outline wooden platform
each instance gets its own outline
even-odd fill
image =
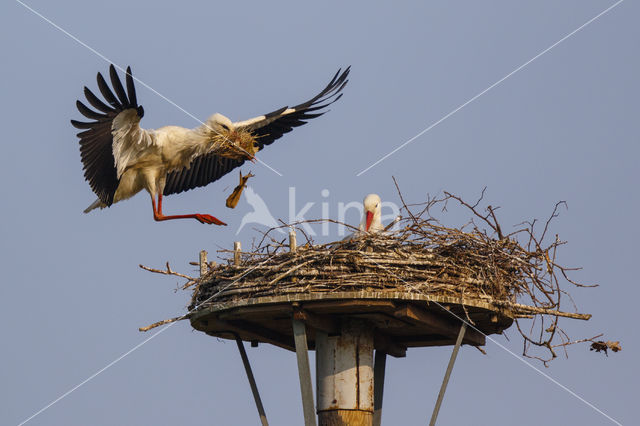
[[[191,324],[196,329],[218,338],[235,339],[236,335],[254,345],[258,343],[269,343],[293,351],[295,350],[292,327],[292,317],[307,323],[308,348],[315,349],[315,329],[332,334],[337,333],[343,320],[349,318],[366,319],[374,329],[374,345],[376,349],[397,357],[404,357],[408,347],[445,346],[454,344],[460,327],[461,319],[470,318],[472,327],[468,328],[463,344],[481,346],[485,344],[485,334],[501,333],[513,323],[513,315],[507,310],[497,308],[480,299],[464,299],[442,296],[429,296],[415,293],[363,291],[357,292],[304,293],[244,299],[216,304],[203,309],[191,317]]]

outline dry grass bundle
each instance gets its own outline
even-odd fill
[[[483,196],[473,206],[454,195],[445,192],[443,197],[409,206],[402,201],[406,216],[397,223],[398,229],[387,233],[359,235],[355,238],[324,244],[315,244],[305,233],[300,223],[282,226],[301,231],[307,241],[292,252],[286,240],[276,240],[271,229],[250,251],[227,257],[226,264],[214,266],[202,278],[190,280],[183,288],[196,284],[188,314],[178,319],[186,318],[201,309],[241,299],[302,293],[322,293],[364,291],[413,293],[454,297],[460,300],[479,300],[511,314],[524,341],[523,355],[539,359],[545,363],[557,356],[554,349],[583,341],[593,342],[595,338],[572,341],[558,325],[559,317],[588,320],[590,315],[562,311],[561,303],[568,294],[565,286],[588,287],[569,279],[568,274],[571,270],[556,262],[558,248],[565,243],[557,238],[545,243],[551,221],[558,215],[559,203],[538,233],[536,221],[524,222],[516,231],[505,235],[496,218],[496,209],[488,205],[482,213],[478,208]],[[472,213],[472,219],[464,226],[457,228],[444,226],[432,213],[445,211],[451,202]],[[526,328],[520,325],[521,319],[533,320]],[[547,354],[542,356],[531,347],[542,348]]]
[[[213,134],[212,138],[217,151],[222,156],[237,159],[252,159],[258,149],[256,145],[256,138],[249,131],[243,130],[235,130],[233,131],[221,131]]]

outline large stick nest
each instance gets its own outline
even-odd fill
[[[414,223],[408,218],[399,221],[399,230],[385,234],[362,234],[350,239],[326,244],[313,244],[310,240],[291,254],[288,242],[266,239],[255,250],[241,254],[242,260],[237,266],[233,262],[215,267],[204,279],[195,292],[191,308],[248,298],[296,293],[357,291],[362,290],[447,295],[481,299],[491,302],[511,303],[516,301],[516,295],[528,288],[524,271],[531,266],[527,258],[518,245],[508,240],[500,242],[476,232],[469,233],[440,226],[428,221]]]
[[[288,239],[271,229],[248,252],[221,251],[228,254],[223,264],[211,265],[209,272],[200,278],[190,280],[183,288],[196,284],[189,311],[185,318],[203,308],[241,299],[299,293],[325,293],[349,291],[403,292],[456,297],[462,300],[478,299],[495,307],[508,310],[516,319],[517,328],[524,339],[524,354],[546,362],[556,357],[554,349],[573,343],[558,325],[559,317],[589,319],[590,315],[562,311],[561,300],[570,299],[565,287],[586,287],[568,277],[569,269],[556,262],[558,248],[565,243],[556,236],[548,243],[549,225],[564,202],[557,203],[549,219],[541,224],[539,231],[537,221],[524,222],[513,232],[504,235],[496,217],[496,209],[490,206],[481,211],[479,207],[482,197],[472,206],[459,197],[445,192],[442,198],[428,199],[425,203],[408,206],[403,202],[405,217],[399,219],[390,231],[375,234],[359,233],[356,229],[352,238],[325,244],[316,244],[304,232],[301,223],[282,225],[291,230],[297,229],[305,241],[292,252]],[[457,228],[444,226],[432,213],[443,213],[451,202],[472,213],[472,218],[466,225]],[[544,356],[529,353],[532,345],[547,350]],[[521,328],[518,318],[533,319],[533,323]],[[579,340],[594,342],[595,338]],[[323,221],[304,221],[314,223]]]

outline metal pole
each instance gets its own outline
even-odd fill
[[[442,402],[448,383],[454,364],[466,330],[467,326],[466,322],[463,322],[460,328],[456,342],[455,346],[451,355],[447,369],[438,396],[432,415],[429,426],[435,426],[437,417],[441,406]]]
[[[299,320],[293,319],[292,321],[297,359],[304,416],[305,426],[316,426],[316,418],[310,368],[305,323]]]
[[[383,395],[386,360],[386,353],[376,349],[374,359],[374,403],[373,426],[380,426],[381,422]]]
[[[267,420],[265,411],[262,403],[251,367],[242,341],[238,335],[235,335],[235,339],[238,347],[251,389],[254,399],[260,418],[261,422],[263,426],[268,426],[268,422]]]

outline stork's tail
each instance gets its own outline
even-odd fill
[[[85,214],[88,213],[93,210],[93,209],[98,208],[102,209],[106,207],[106,206],[100,199],[96,199],[91,205],[87,207],[84,211]]]

